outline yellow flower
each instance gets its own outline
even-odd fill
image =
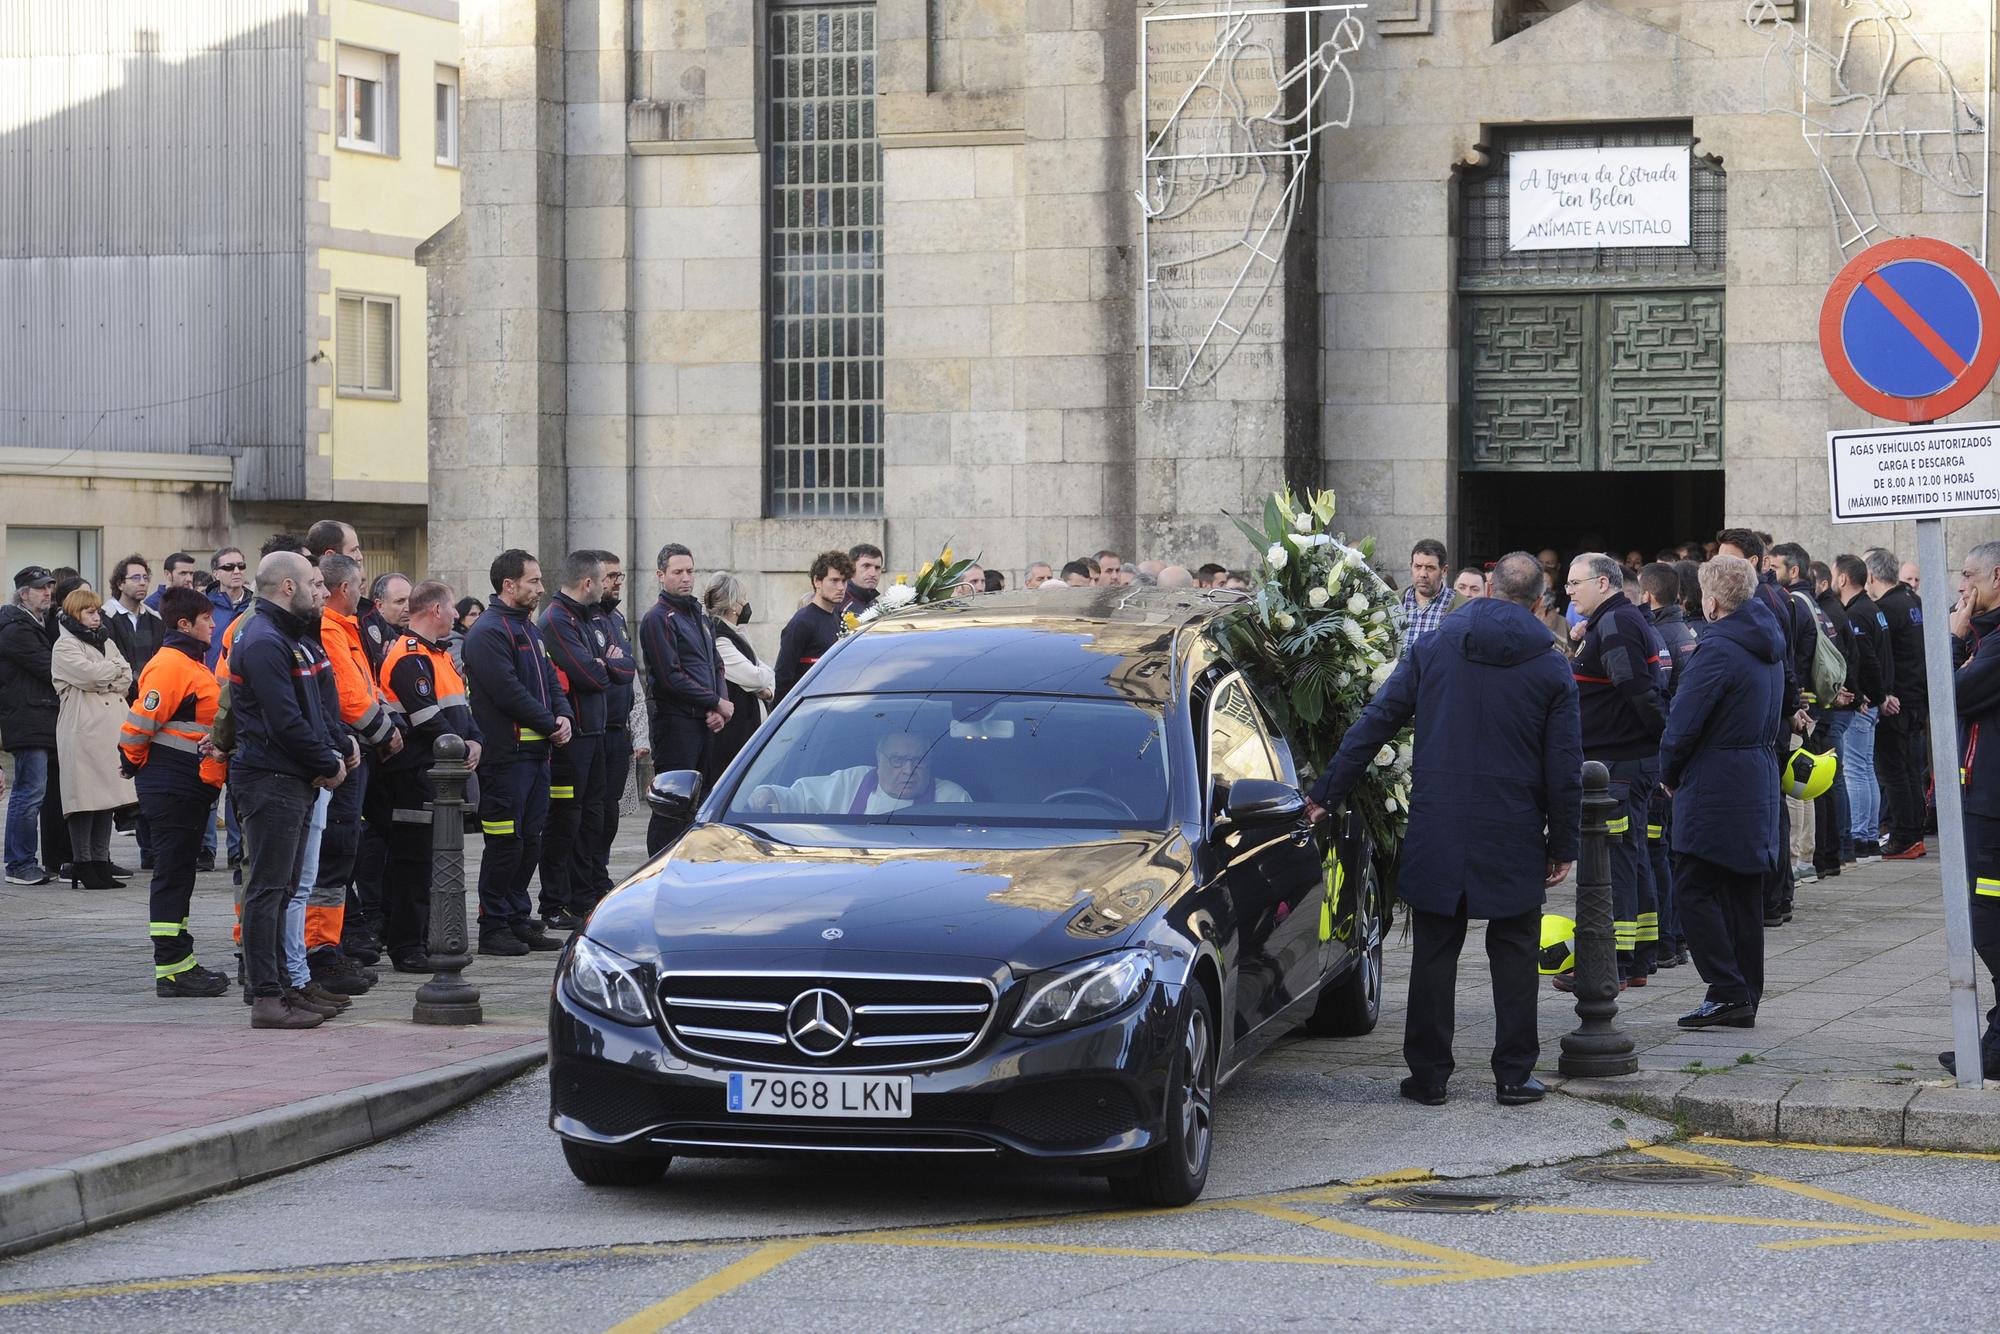
[[[925,562],[920,568],[918,572],[918,578],[922,579],[930,573],[933,567],[933,562]]]
[[[843,625],[846,630],[851,631],[857,628],[859,624],[859,620],[857,614],[851,611],[843,614]]]
[[[948,545],[942,552],[941,560],[943,564],[948,565],[952,563],[954,559],[954,550]]]
[[[907,584],[908,576],[904,574],[897,574],[895,581],[898,586]]]

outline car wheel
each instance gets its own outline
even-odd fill
[[[1372,864],[1363,874],[1363,888],[1357,908],[1357,920],[1364,925],[1365,943],[1358,955],[1358,962],[1341,980],[1322,990],[1318,1003],[1304,1026],[1314,1036],[1358,1036],[1368,1034],[1377,1026],[1381,1011],[1385,928],[1379,881]]]
[[[667,1171],[671,1161],[669,1156],[624,1154],[570,1141],[564,1139],[562,1146],[567,1165],[578,1181],[590,1186],[631,1187],[647,1185],[659,1180]]]
[[[1181,1017],[1182,1035],[1170,1073],[1165,1119],[1166,1133],[1164,1141],[1137,1161],[1136,1170],[1109,1178],[1110,1191],[1123,1202],[1158,1207],[1178,1207],[1197,1200],[1205,1185],[1212,1154],[1214,1101],[1219,1055],[1212,1007],[1203,987],[1191,983],[1185,990]]]

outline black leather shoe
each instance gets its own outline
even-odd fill
[[[1754,1028],[1756,1006],[1745,1003],[1723,1003],[1704,1001],[1699,1007],[1677,1020],[1680,1029],[1697,1029],[1715,1026],[1742,1028]]]
[[[1502,1105],[1525,1105],[1541,1101],[1549,1091],[1537,1078],[1530,1076],[1524,1083],[1516,1085],[1501,1084],[1496,1087],[1496,1101]]]
[[[563,948],[562,943],[549,936],[539,925],[531,923],[524,925],[518,925],[513,928],[514,935],[533,952],[559,951]]]
[[[583,917],[566,909],[560,909],[553,912],[545,912],[542,919],[544,927],[551,931],[575,932],[583,926]]]
[[[1428,1106],[1441,1106],[1447,1102],[1447,1091],[1445,1085],[1434,1085],[1422,1083],[1412,1076],[1403,1079],[1399,1086],[1400,1095],[1405,1099]]]
[[[2000,1080],[2000,1054],[1987,1053],[1982,1055],[1982,1078],[1991,1081]],[[1946,1051],[1938,1054],[1939,1064],[1948,1072],[1956,1076],[1956,1051]]]
[[[516,937],[510,929],[482,935],[478,947],[478,952],[483,955],[510,957],[526,956],[532,952],[529,945]]]

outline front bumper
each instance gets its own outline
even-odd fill
[[[551,1128],[567,1140],[639,1154],[691,1156],[906,1153],[1009,1155],[1076,1163],[1112,1162],[1146,1152],[1159,1140],[1175,1037],[1179,987],[1156,982],[1142,1001],[1098,1023],[1046,1036],[1022,1037],[997,1026],[972,1052],[947,1066],[894,1072],[911,1078],[913,1115],[907,1119],[828,1119],[735,1115],[725,1111],[727,1069],[695,1060],[674,1049],[658,1028],[625,1026],[579,1007],[557,985],[550,1012]],[[801,1069],[799,1073],[860,1073]]]

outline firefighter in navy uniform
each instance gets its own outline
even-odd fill
[[[1656,562],[1643,567],[1640,573],[1642,604],[1654,633],[1659,637],[1659,650],[1669,704],[1697,643],[1698,631],[1687,622],[1681,602],[1681,575],[1672,564]],[[1647,850],[1652,869],[1657,907],[1654,968],[1671,968],[1688,961],[1688,952],[1679,925],[1669,852],[1671,832],[1671,797],[1661,786],[1654,786],[1647,814]]]
[[[553,758],[550,797],[550,816],[541,856],[540,914],[545,928],[576,930],[594,897],[591,881],[579,875],[579,862],[587,866],[589,853],[601,836],[605,776],[603,764],[608,694],[615,681],[608,656],[612,650],[600,605],[603,565],[596,550],[582,550],[566,557],[560,590],[542,616],[543,637],[569,699],[575,722],[573,738]],[[618,664],[629,683],[630,663]]]
[[[579,848],[579,859],[572,873],[572,895],[582,918],[614,887],[608,868],[610,852],[620,824],[620,810],[632,773],[634,756],[648,754],[650,742],[643,739],[635,749],[633,736],[646,734],[634,724],[636,660],[627,620],[619,609],[625,580],[619,556],[609,551],[596,552],[604,569],[599,624],[608,640],[604,659],[613,684],[605,694],[606,710],[603,756],[604,783],[593,843]]]
[[[479,878],[480,954],[513,956],[562,948],[533,918],[528,886],[537,870],[549,810],[550,752],[571,742],[573,715],[532,614],[543,590],[539,562],[524,550],[508,549],[489,568],[494,597],[466,637],[462,653],[471,705],[485,747],[479,813],[485,842]]]
[[[396,971],[422,974],[434,970],[427,951],[431,878],[432,826],[430,772],[438,739],[455,734],[468,745],[467,767],[477,770],[482,756],[481,732],[469,706],[465,684],[444,643],[455,619],[451,589],[439,581],[424,581],[412,589],[407,633],[395,639],[384,657],[381,687],[405,740],[400,753],[379,763],[368,796],[368,820],[386,831],[388,852],[383,943]]]
[[[1974,949],[1989,971],[1989,981],[2000,991],[2000,541],[1989,541],[1972,549],[1962,569],[1959,601],[1950,619],[1955,660],[1954,691],[1968,871],[1971,881],[1971,914]],[[2000,1000],[1989,1013],[1981,1044],[1983,1078],[2000,1081]],[[1941,1065],[1956,1074],[1955,1052],[1939,1055]]]

